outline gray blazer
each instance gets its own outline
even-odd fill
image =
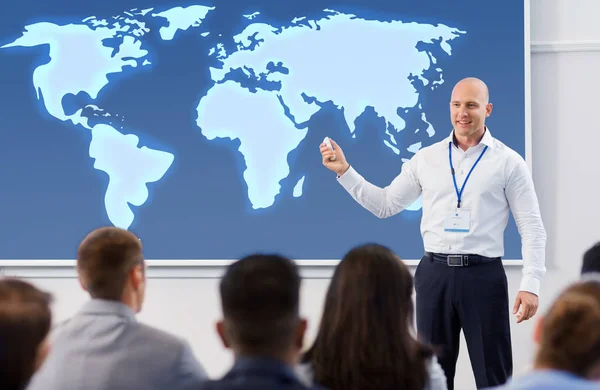
[[[32,379],[28,389],[33,390],[81,390],[184,389],[192,389],[198,387],[207,377],[205,371],[196,359],[187,343],[167,333],[137,322],[133,310],[119,302],[99,300],[91,300],[85,304],[77,314],[61,326],[53,340],[51,350],[46,361]]]

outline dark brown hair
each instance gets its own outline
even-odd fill
[[[584,253],[583,258],[581,270],[581,274],[592,273],[600,273],[600,242],[598,242]]]
[[[246,257],[230,265],[220,283],[221,304],[229,336],[234,344],[234,348],[247,354],[262,355],[276,355],[287,351],[293,343],[296,329],[299,322],[299,300],[301,280],[297,267],[292,260],[276,254],[255,254]]]
[[[37,355],[40,346],[49,333],[51,326],[50,295],[39,290],[32,285],[22,280],[9,278],[0,280],[0,388],[8,390],[20,390],[25,388],[34,372]]]
[[[320,326],[314,343],[302,360],[312,365],[315,383],[333,390],[390,390],[395,389],[422,390],[428,381],[427,360],[434,354],[430,348],[416,340],[411,333],[413,320],[413,278],[405,264],[388,248],[374,243],[354,248],[346,254],[336,269],[327,293]]]
[[[557,298],[542,321],[542,331],[539,350],[536,359],[536,365],[564,370],[585,378],[592,367],[600,362],[600,281],[588,281],[570,286]]]
[[[126,230],[114,227],[102,227],[88,234],[79,246],[77,258],[77,268],[82,278],[84,286],[93,298],[120,301],[130,271],[136,266],[144,262],[141,242],[134,234]]]

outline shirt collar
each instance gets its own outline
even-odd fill
[[[232,369],[227,375],[227,377],[246,376],[248,375],[253,376],[278,377],[286,381],[294,383],[300,383],[293,369],[283,362],[272,358],[262,357],[252,357],[249,356],[245,357],[237,357]]]
[[[494,140],[489,128],[485,125],[485,131],[483,136],[479,144],[483,144],[489,147],[490,149],[493,148]],[[454,133],[454,129],[453,129],[448,137],[446,142],[451,142],[457,147],[456,139],[455,138]]]
[[[123,317],[131,321],[136,321],[135,313],[131,308],[121,302],[99,299],[92,299],[85,303],[80,310],[80,313],[84,314],[107,315],[114,315],[118,316]]]

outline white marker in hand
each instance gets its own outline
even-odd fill
[[[329,137],[325,137],[323,141],[332,151],[333,149],[333,147],[329,139]],[[334,161],[336,158],[335,153],[334,156],[330,157],[329,161]]]

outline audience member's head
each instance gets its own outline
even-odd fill
[[[408,268],[390,249],[379,245],[371,244],[357,247],[348,252],[336,268],[327,293],[319,330],[314,344],[304,357],[303,361],[311,364],[314,375],[314,383],[332,390],[375,389],[393,389],[422,390],[427,382],[427,361],[432,355],[431,349],[415,340],[412,333],[413,325],[413,278]]]
[[[535,335],[536,342],[540,345],[536,358],[535,365],[537,369],[552,369],[566,371],[583,378],[594,380],[600,380],[600,281],[585,281],[573,285],[566,289],[555,301],[545,316],[540,319],[536,328]]]
[[[581,275],[592,274],[596,274],[600,277],[600,241],[586,251],[583,257],[583,262],[581,270]]]
[[[122,302],[137,312],[141,310],[145,293],[145,266],[141,242],[133,233],[114,227],[105,227],[95,230],[86,236],[79,246],[77,258],[77,268],[81,285],[89,293],[92,298]]]
[[[10,278],[0,280],[0,388],[8,390],[20,390],[25,388],[34,372],[41,366],[49,350],[48,336],[51,326],[50,295],[39,290],[27,282]]]
[[[237,357],[260,357],[275,358],[291,365],[296,364],[302,345],[307,322],[299,317],[299,299],[301,280],[295,262],[278,255],[256,254],[244,258],[230,265],[220,283],[221,302],[224,319],[217,324],[217,330],[226,347],[231,348]]]

